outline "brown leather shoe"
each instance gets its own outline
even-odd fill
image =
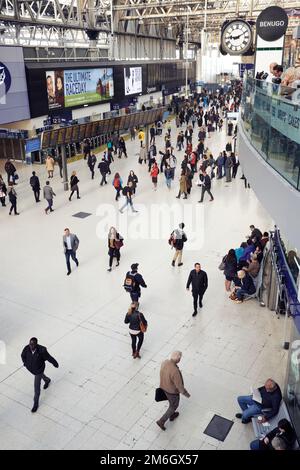
[[[160,421],[159,419],[157,422],[156,420],[156,424],[164,431],[167,429],[165,427]]]
[[[134,359],[138,356],[136,356],[136,352],[134,352],[133,351],[132,356]]]
[[[135,357],[141,359],[141,357],[139,353],[139,350],[138,352],[137,350],[136,355]]]
[[[174,421],[179,415],[179,412],[175,412],[170,418],[170,421]]]

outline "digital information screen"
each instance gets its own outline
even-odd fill
[[[65,139],[65,143],[71,143],[72,139],[72,127],[67,127],[66,130]]]
[[[58,70],[46,71],[46,82],[48,102],[48,110],[66,107],[72,107],[99,102],[111,99],[114,95],[113,68],[91,68],[93,69]]]
[[[125,67],[124,70],[124,87],[125,95],[130,95],[140,93],[142,92],[142,67]]]

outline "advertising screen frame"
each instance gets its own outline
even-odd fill
[[[125,96],[129,96],[142,93],[143,85],[142,66],[133,67],[129,66],[125,66],[124,69],[124,94]],[[135,75],[137,74],[137,70],[139,70],[140,81],[135,81]],[[128,74],[129,71],[129,76]]]

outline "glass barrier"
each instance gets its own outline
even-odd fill
[[[300,190],[300,89],[296,88],[286,87],[247,77],[244,82],[241,111],[241,115],[246,133],[247,133],[252,144],[264,159],[282,176],[297,189]]]

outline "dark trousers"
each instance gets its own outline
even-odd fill
[[[212,201],[214,199],[210,189],[207,188],[203,186],[202,185],[201,201],[202,203],[203,201],[203,200],[205,192],[207,192],[210,196]]]
[[[5,197],[6,196],[0,198],[0,199],[2,206],[5,206]]]
[[[132,344],[132,350],[134,354],[137,350],[139,352],[143,343],[144,338],[144,334],[145,333],[141,332],[137,335],[134,335],[130,333]],[[138,337],[138,343],[136,348],[137,339]]]
[[[68,272],[71,272],[70,259],[71,256],[72,260],[76,263],[77,267],[79,263],[77,258],[76,257],[76,252],[71,249],[67,249],[65,253],[66,261]]]
[[[178,394],[172,394],[165,392],[169,402],[169,407],[162,417],[161,417],[159,421],[163,424],[166,424],[164,423],[173,416],[179,405],[180,399],[180,395]]]
[[[232,174],[232,178],[236,178],[238,167],[238,165],[234,165],[233,167]]]
[[[63,170],[62,166],[59,166],[60,178],[63,178]]]
[[[193,297],[193,300],[194,310],[196,313],[198,306],[198,298],[199,300],[199,306],[201,309],[202,305],[202,299],[204,294],[201,292],[194,292],[192,293]]]
[[[116,188],[116,196],[115,200],[117,201],[118,200],[120,196],[120,192],[122,188],[120,187],[121,188]]]
[[[81,197],[79,195],[79,189],[77,185],[76,184],[76,188],[74,188],[71,192],[69,199],[71,200],[74,193],[76,190],[77,196],[77,198]]]
[[[89,168],[91,172],[92,179],[94,179],[94,166],[89,166]]]
[[[53,199],[49,199],[51,200],[47,200],[48,206],[46,209],[46,211],[47,213],[49,209],[51,213],[52,210],[53,211],[52,207],[53,203]]]
[[[120,251],[116,249],[115,248],[115,252],[114,255],[110,255],[109,258],[109,266],[111,269],[113,262],[113,258],[116,257],[118,264],[120,260]]]
[[[40,198],[40,189],[33,189],[35,200],[37,202],[39,202]]]
[[[107,184],[106,177],[106,173],[101,173],[102,177],[102,179],[100,184],[102,187],[103,184]]]
[[[9,213],[11,214],[12,212],[13,210],[16,215],[17,213],[17,201],[11,201],[11,207]]]
[[[39,402],[40,390],[41,384],[41,380],[44,380],[45,383],[47,383],[51,380],[46,375],[42,373],[42,374],[35,375],[34,384],[34,405],[37,406],[38,406]]]

